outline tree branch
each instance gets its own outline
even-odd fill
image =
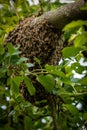
[[[58,125],[57,115],[56,110],[56,103],[55,99],[53,95],[50,95],[50,100],[49,101],[51,109],[51,115],[53,119],[53,126],[54,126],[53,130],[59,130]]]
[[[55,10],[50,11],[44,14],[39,17],[36,18],[34,22],[36,23],[37,22],[41,20],[45,19],[57,28],[60,29],[61,29],[67,24],[71,21],[74,20],[80,19],[87,20],[87,10],[81,10],[80,8],[84,6],[85,5],[85,1],[83,0],[79,0],[73,3],[67,4]]]

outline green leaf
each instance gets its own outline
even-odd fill
[[[13,96],[17,97],[19,94],[19,87],[22,81],[23,81],[23,77],[21,76],[17,76],[13,78],[8,78],[7,84],[10,85],[11,85],[10,92],[11,96]]]
[[[12,45],[13,44],[9,43],[7,44],[8,52],[11,54],[15,52],[15,50]]]
[[[29,92],[31,96],[35,94],[35,90],[36,91],[34,86],[33,85],[31,81],[28,77],[24,77],[24,80]]]
[[[83,85],[87,85],[87,77],[84,78],[80,80],[79,81],[80,84]]]
[[[19,59],[18,55],[11,55],[10,62],[11,65],[17,65],[19,63],[20,57]],[[9,56],[9,55],[8,54],[8,56]]]
[[[54,66],[46,64],[45,67],[48,72],[52,74],[54,74],[60,77],[65,78],[65,75],[61,70],[60,71],[58,66]]]
[[[4,52],[4,48],[2,44],[0,44],[0,53],[1,55],[4,54],[5,50]]]
[[[18,55],[22,52],[18,51],[18,50],[20,46],[19,44],[18,47],[11,46],[13,45],[10,43],[7,44],[8,51],[10,55]]]
[[[67,47],[63,49],[62,53],[64,58],[68,58],[76,56],[79,52],[80,52],[81,48],[77,48],[73,46],[69,47]]]
[[[17,86],[19,86],[23,80],[23,76],[15,76],[17,77],[13,77],[15,78],[13,79]]]
[[[31,130],[32,126],[33,128],[33,123],[31,118],[27,116],[25,116],[24,121],[25,130]]]
[[[79,21],[73,21],[65,26],[63,29],[63,31],[65,31],[69,29],[74,28],[80,26],[86,25],[86,22],[82,20],[77,20]]]
[[[87,120],[87,111],[85,114],[84,112],[83,119],[84,121]]]
[[[40,66],[40,60],[36,57],[34,57],[34,59]]]
[[[87,47],[87,33],[84,33],[79,35],[75,38],[74,43],[75,47],[80,47],[84,45],[86,45]]]
[[[78,35],[79,35],[84,33],[85,31],[84,27],[82,26],[80,27],[78,28],[80,29],[72,29],[74,30],[71,34],[68,41],[69,41],[70,44]],[[70,30],[72,30],[71,28]],[[67,32],[67,31],[66,30],[66,32]]]
[[[41,75],[37,77],[38,83],[39,81],[48,92],[52,92],[53,89],[55,85],[55,81],[54,77],[50,74],[46,74],[48,75]]]
[[[63,83],[67,85],[71,85],[69,86],[73,87],[75,83],[70,80],[69,78],[65,77],[66,78],[62,79]],[[75,82],[76,82],[76,81],[75,80]],[[65,89],[66,89],[66,88],[65,87]]]
[[[0,87],[0,95],[5,93],[4,88],[1,84]]]
[[[7,72],[7,68],[4,66],[3,65],[0,69],[0,78],[5,76],[6,72]]]
[[[21,57],[20,60],[19,58],[17,64],[19,64],[27,61],[29,59],[25,57]]]
[[[30,63],[26,63],[27,67],[30,67],[28,68],[33,67],[34,67],[34,64]]]
[[[71,104],[65,104],[64,106],[71,112],[69,113],[73,113],[71,114],[76,116],[78,113],[78,109],[76,108],[77,107]]]
[[[73,29],[69,29],[64,32],[64,38],[68,41],[72,40],[74,38],[75,36],[76,34],[77,36],[77,32],[78,28],[71,28]],[[73,34],[74,36],[72,39],[72,36]],[[81,27],[80,26],[80,28],[81,28]],[[66,43],[65,42],[65,44],[66,44]]]
[[[83,72],[86,68],[82,66],[81,66],[79,62],[76,62],[71,64],[71,69],[76,71],[78,73],[82,74],[82,70]]]
[[[10,94],[12,96],[18,96],[19,94],[19,88],[17,84],[15,83],[13,79],[11,79],[11,83]]]

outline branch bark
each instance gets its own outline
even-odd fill
[[[52,115],[54,128],[53,130],[59,130],[58,125],[57,117],[56,108],[54,101],[52,101],[51,104],[52,111],[51,109],[52,113]]]
[[[84,6],[85,4],[85,0],[79,0],[73,3],[67,4],[55,10],[50,11],[35,19],[34,23],[38,22],[39,21],[45,19],[57,28],[60,29],[62,29],[65,25],[69,23],[70,21],[79,19],[86,20],[87,20],[87,10],[81,10],[80,8]]]

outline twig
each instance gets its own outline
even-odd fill
[[[59,130],[58,127],[57,115],[56,110],[56,104],[53,96],[51,96],[51,103],[52,115],[54,128],[53,130]]]
[[[39,9],[38,16],[42,15],[44,11],[43,12],[42,2],[43,1],[39,0]]]

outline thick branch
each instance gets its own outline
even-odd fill
[[[83,0],[78,0],[78,1],[73,3],[67,4],[55,10],[50,11],[37,18],[36,17],[35,23],[41,20],[46,19],[47,20],[57,28],[61,29],[67,24],[71,21],[74,20],[81,19],[85,20],[86,19],[87,21],[87,10],[81,10],[80,8],[84,6],[85,5],[85,1]]]

